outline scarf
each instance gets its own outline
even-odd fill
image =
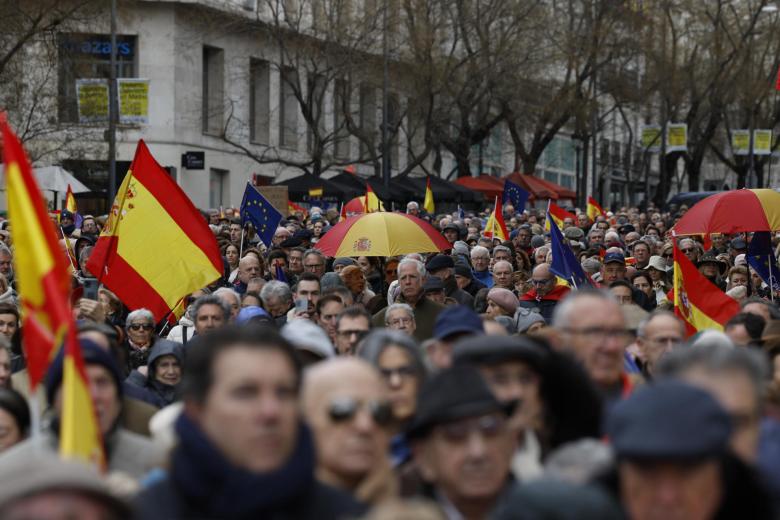
[[[178,488],[192,501],[194,506],[204,518],[237,518],[261,514],[284,508],[313,485],[315,458],[314,447],[310,431],[305,425],[301,424],[295,449],[288,461],[281,467],[273,471],[260,474],[236,467],[227,461],[196,424],[191,421],[185,414],[181,414],[174,425],[180,440],[173,454],[172,478]]]

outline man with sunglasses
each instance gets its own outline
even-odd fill
[[[490,391],[479,372],[471,366],[459,366],[438,372],[424,384],[418,397],[417,413],[406,435],[411,440],[415,465],[429,488],[424,492],[439,503],[447,518],[488,518],[505,500],[515,486],[509,479],[510,464],[516,445],[515,437],[508,425],[508,407],[502,405]]]
[[[377,370],[364,360],[356,358],[338,358],[311,367],[306,373],[302,393],[302,407],[304,415],[313,432],[317,456],[317,477],[322,482],[348,492],[361,501],[372,503],[392,495],[396,487],[389,458],[390,428],[393,416],[386,385]]]
[[[542,315],[548,325],[551,321],[554,310],[559,301],[570,292],[570,287],[563,285],[557,285],[555,276],[550,270],[550,265],[546,263],[542,263],[533,269],[530,281],[533,287],[519,298],[519,307],[529,309]]]

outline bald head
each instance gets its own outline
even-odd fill
[[[259,260],[252,254],[249,254],[240,259],[238,267],[238,277],[240,281],[246,284],[248,283],[250,279],[262,276]]]
[[[385,394],[385,384],[377,370],[369,363],[357,357],[342,357],[315,364],[305,372],[302,396],[304,412],[307,417],[315,413],[317,408],[326,403],[334,396],[339,395],[361,396],[368,392],[372,394]]]

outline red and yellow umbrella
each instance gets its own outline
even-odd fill
[[[684,235],[708,233],[721,233],[730,234],[742,232],[769,231],[775,231],[780,230],[780,193],[770,189],[740,189],[721,193],[710,196],[702,200],[689,209],[673,228],[674,232],[679,235]]]
[[[411,215],[389,212],[375,212],[350,217],[334,226],[317,244],[317,248],[325,254],[332,257],[349,256],[392,256],[413,253],[436,252],[451,248],[447,240],[428,223]]]

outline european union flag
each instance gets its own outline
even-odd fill
[[[271,241],[282,218],[281,213],[276,210],[251,184],[247,183],[240,208],[241,220],[242,226],[245,226],[247,222],[251,222],[255,228],[261,241],[269,248],[271,244]]]
[[[465,219],[465,213],[461,206],[459,204],[458,207],[458,219],[462,220]]]
[[[503,201],[505,205],[509,201],[515,209],[516,212],[521,212],[525,209],[526,203],[530,194],[520,186],[512,182],[507,180],[504,185]]]
[[[552,216],[548,212],[547,217],[550,223],[550,233],[551,241],[550,245],[552,252],[552,263],[550,267],[551,272],[569,282],[576,288],[592,285],[579,262],[570,247],[566,244],[565,240]]]
[[[748,263],[762,279],[769,286],[775,291],[780,290],[780,270],[778,266],[777,260],[772,249],[770,232],[766,231],[754,233],[749,245],[746,257]]]

